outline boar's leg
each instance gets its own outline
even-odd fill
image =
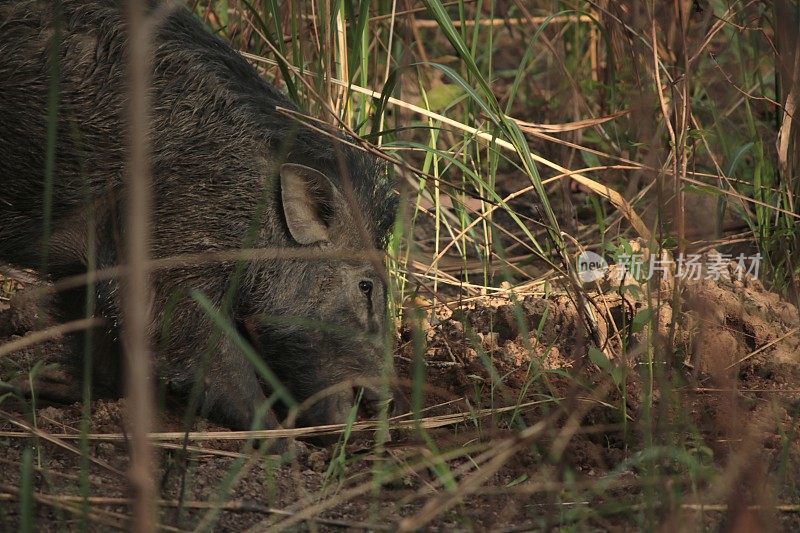
[[[204,395],[201,409],[204,415],[210,419],[236,430],[265,429],[278,429],[280,425],[272,409],[267,409],[259,420],[255,420],[259,409],[268,401],[251,364],[229,339],[223,339],[204,379]],[[289,449],[285,438],[263,444],[270,447],[274,453],[281,453]]]
[[[217,352],[213,357],[208,374],[204,378],[204,395],[202,408],[203,414],[215,421],[237,430],[248,430],[252,428],[257,411],[267,400],[251,364],[228,339],[222,339]],[[278,428],[278,421],[270,408],[265,416],[255,427],[269,429]]]
[[[266,403],[267,398],[256,375],[255,369],[235,343],[216,327],[210,317],[188,298],[167,312],[166,306],[155,314],[162,318],[157,323],[168,319],[170,323],[165,342],[157,348],[159,373],[177,392],[188,394],[197,384],[202,392],[200,409],[203,416],[236,430],[248,430],[254,427],[254,419],[260,407]],[[255,426],[256,428],[273,429],[279,426],[275,415],[270,409]],[[220,302],[222,297],[211,297],[212,302]]]

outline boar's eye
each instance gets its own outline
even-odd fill
[[[373,283],[371,281],[367,280],[363,280],[359,282],[359,289],[364,295],[368,297],[371,296],[372,291],[373,287]]]

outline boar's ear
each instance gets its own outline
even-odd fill
[[[283,209],[289,231],[293,239],[300,244],[307,245],[330,240],[329,236],[328,227],[333,214],[333,205],[336,192],[332,183],[324,174],[312,168],[300,164],[286,163],[281,166],[280,173],[281,194]]]

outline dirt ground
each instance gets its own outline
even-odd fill
[[[685,283],[677,310],[671,284],[664,282],[655,290],[622,295],[618,289],[591,293],[596,335],[606,357],[587,357],[588,328],[570,297],[509,293],[452,303],[417,301],[422,320],[401,325],[395,360],[401,378],[424,372],[427,430],[394,430],[391,442],[374,447],[371,432],[352,435],[342,456],[339,449],[297,441],[285,464],[239,440],[204,439],[191,441],[184,453],[181,439],[163,440],[157,445],[160,524],[181,530],[209,526],[221,531],[288,527],[304,530],[424,528],[431,531],[468,530],[516,531],[550,529],[569,522],[583,529],[629,530],[644,527],[653,516],[668,529],[798,529],[800,454],[796,437],[800,401],[800,321],[796,308],[751,279],[739,280],[729,273],[720,280]],[[0,405],[0,530],[18,528],[23,448],[33,446],[35,513],[39,530],[70,530],[82,528],[81,486],[89,487],[91,530],[124,529],[130,512],[126,479],[128,449],[124,436],[125,400],[93,400],[88,433],[107,435],[80,442],[83,405],[38,404],[34,410],[7,396]],[[63,355],[58,338],[0,357],[4,380],[31,370],[38,361],[58,362]],[[30,336],[31,310],[0,302],[0,346]],[[157,421],[158,432],[180,431],[182,406],[169,398]],[[194,431],[226,432],[225,428],[198,419]],[[641,455],[665,449],[664,455],[650,462]],[[415,347],[424,341],[425,358],[416,357]],[[671,455],[665,450],[688,450],[688,456]]]

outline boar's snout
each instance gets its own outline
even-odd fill
[[[353,387],[352,389],[333,394],[321,400],[315,405],[311,406],[308,412],[300,418],[303,425],[316,425],[345,424],[351,414],[353,408],[358,400],[357,413],[359,419],[374,419],[381,416],[382,410],[386,408],[388,416],[394,416],[394,398],[391,392],[385,394],[377,388],[365,386],[366,387]]]
[[[387,416],[394,416],[394,397],[390,391],[387,395],[383,395],[380,390],[370,387],[363,387],[361,388],[355,388],[354,393],[356,398],[360,397],[359,409],[361,414],[367,418],[371,419],[379,416],[384,408],[386,408]]]
[[[377,388],[365,386],[363,387],[354,387],[350,390],[331,395],[319,401],[300,417],[300,425],[309,426],[337,424],[346,424],[357,401],[358,401],[357,420],[366,420],[379,418],[385,408],[388,417],[394,416],[395,410],[395,401],[392,392],[385,393]],[[340,437],[339,433],[327,435],[320,435],[311,440],[320,445],[327,445],[335,443]]]

